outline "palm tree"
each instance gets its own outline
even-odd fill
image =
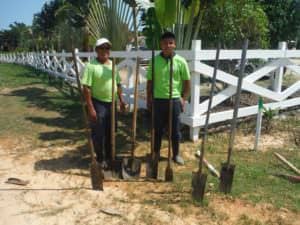
[[[56,12],[56,18],[59,18],[63,23],[67,18],[67,23],[71,26],[75,28],[82,29],[83,33],[82,40],[83,40],[82,47],[83,51],[88,51],[89,49],[90,31],[89,33],[88,23],[89,7],[90,1],[88,0],[62,0],[62,5]]]
[[[185,49],[190,48],[192,40],[197,38],[200,28],[204,11],[209,0],[155,0],[153,5],[149,0],[136,0],[141,1],[147,6],[147,10],[150,11],[151,7],[153,7],[155,11],[155,16],[152,18],[157,19],[163,30],[169,30],[174,32],[177,38],[177,49]]]
[[[113,43],[113,50],[123,50],[128,42],[129,36],[131,31],[137,32],[139,25],[135,25],[134,23],[136,20],[132,18],[132,14],[135,19],[137,17],[133,14],[138,14],[137,7],[134,1],[116,0],[92,0],[89,9],[89,14],[87,22],[89,28],[92,35],[95,39],[104,36],[110,39]],[[133,11],[131,14],[131,9]]]
[[[33,34],[34,36],[42,38],[45,45],[49,45],[48,46],[44,46],[44,48],[49,48],[51,45],[53,49],[53,39],[55,38],[55,34],[54,29],[58,22],[55,17],[55,15],[56,11],[60,8],[62,4],[62,0],[52,0],[54,1],[46,2],[43,6],[42,11],[34,15],[32,28]]]

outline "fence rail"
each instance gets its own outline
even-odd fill
[[[288,69],[293,74],[295,78],[300,78],[300,68],[299,64],[300,56],[300,50],[287,50],[287,46],[285,42],[280,42],[278,50],[248,50],[247,55],[247,60],[258,59],[265,61],[265,64],[245,75],[242,90],[254,96],[261,96],[268,100],[268,102],[265,107],[273,109],[285,109],[291,107],[300,105],[300,95],[297,95],[300,89],[300,79],[296,80],[283,89],[284,74],[284,70]],[[181,122],[190,127],[190,138],[197,141],[199,134],[199,130],[204,124],[208,104],[208,100],[200,101],[203,90],[200,77],[212,77],[213,71],[213,67],[209,65],[215,58],[216,50],[201,50],[201,41],[193,41],[192,49],[185,51],[178,51],[176,52],[186,58],[189,63],[191,74],[191,96],[190,100],[187,104],[186,110],[181,116]],[[42,52],[14,53],[0,54],[0,62],[14,63],[28,65],[62,79],[70,84],[75,86],[75,77],[74,64],[72,60],[72,54],[64,51],[60,53],[52,52]],[[236,94],[237,77],[229,72],[219,69],[217,72],[217,81],[224,86],[219,92],[214,94],[212,106],[215,112],[211,113],[210,124],[230,120],[232,117],[233,109],[226,109],[216,110],[217,107]],[[121,59],[117,66],[119,70],[126,69],[127,73],[124,80],[122,80],[125,100],[129,103],[132,109],[133,99],[135,68],[135,58],[138,57],[149,60],[151,56],[151,51],[112,51],[110,57]],[[83,58],[88,61],[96,56],[94,52],[80,52],[76,50],[76,57],[80,72],[84,70],[85,64]],[[239,60],[241,56],[241,50],[220,50],[220,60]],[[258,110],[256,103],[248,106],[241,106],[239,110],[238,117],[244,117],[257,114]],[[140,79],[139,92],[145,95],[146,83],[146,66],[141,66],[139,71]],[[144,98],[140,98],[138,103],[140,108],[146,108],[146,104]],[[270,83],[267,87],[258,82],[262,79],[267,77],[269,79],[263,83]]]

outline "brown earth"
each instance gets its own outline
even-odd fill
[[[103,192],[94,191],[90,189],[90,182],[88,170],[75,168],[66,169],[72,161],[72,154],[77,155],[73,151],[77,147],[72,145],[66,146],[43,147],[31,150],[30,141],[21,138],[1,137],[0,142],[0,207],[1,225],[52,224],[183,224],[300,224],[300,215],[283,208],[277,210],[270,204],[253,204],[242,200],[218,196],[208,191],[206,195],[208,199],[208,206],[204,207],[189,204],[186,200],[190,198],[190,190],[184,190],[180,193],[172,192],[172,184],[161,182],[121,182],[115,181],[105,182]],[[16,177],[31,181],[26,187],[3,183],[10,177]],[[102,209],[114,209],[123,216],[114,216],[103,213]],[[61,158],[67,151],[71,153],[70,157]],[[45,153],[51,149],[51,155]],[[62,172],[58,169],[66,166]],[[175,172],[180,168],[176,167]]]

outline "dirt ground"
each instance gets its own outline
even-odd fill
[[[270,204],[255,204],[227,196],[218,195],[208,190],[206,196],[208,203],[204,206],[198,206],[190,203],[190,189],[184,189],[179,193],[173,192],[172,184],[159,181],[153,182],[141,180],[136,182],[116,181],[109,181],[104,183],[104,191],[91,191],[89,174],[87,166],[89,158],[85,149],[78,149],[78,144],[58,145],[52,145],[51,141],[46,141],[41,145],[33,145],[33,140],[26,135],[13,136],[0,135],[0,225],[40,225],[83,224],[87,225],[100,224],[134,224],[138,225],[149,224],[157,225],[164,224],[184,225],[189,224],[229,224],[290,224],[295,225],[300,224],[300,215],[285,208],[278,209]],[[276,142],[264,136],[262,143],[264,149],[273,144],[277,145],[284,144],[285,136],[277,138]],[[27,186],[20,186],[4,183],[10,177],[15,177],[30,181]],[[183,155],[185,159],[189,159],[193,153],[189,151],[188,145],[183,145]],[[241,138],[238,144],[247,146],[247,137]],[[108,215],[104,210],[113,210],[120,215]],[[139,148],[148,149],[148,143],[140,143]],[[175,166],[175,172],[181,170],[181,167]],[[32,106],[29,110],[36,110]],[[41,129],[50,129],[45,126]],[[163,203],[163,207],[157,205]],[[7,89],[5,94],[10,93]]]
[[[233,198],[216,196],[212,193],[206,193],[209,202],[207,207],[187,206],[180,206],[181,197],[189,198],[189,190],[180,194],[169,192],[171,184],[160,182],[105,182],[103,192],[94,191],[90,189],[90,182],[87,169],[65,169],[64,173],[55,171],[55,167],[67,167],[69,163],[73,163],[71,157],[55,161],[66,151],[72,151],[77,146],[53,147],[51,156],[45,153],[49,147],[33,149],[29,153],[23,149],[31,146],[24,139],[0,138],[0,145],[0,181],[0,205],[1,225],[54,224],[176,224],[292,224],[300,224],[300,216],[284,208],[276,209],[270,204],[254,204]],[[31,182],[25,187],[3,183],[10,177],[17,177]],[[170,202],[169,207],[164,210],[152,204],[147,204],[148,201],[167,198]],[[106,208],[117,211],[122,216],[114,216],[103,213]]]

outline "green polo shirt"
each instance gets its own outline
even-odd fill
[[[97,61],[99,60],[94,59],[87,64],[85,68],[83,76],[82,81],[81,81],[83,85],[90,87],[92,97],[98,100],[105,102],[111,102],[112,100],[112,63],[108,64],[102,64]],[[115,78],[116,76],[115,89],[115,93],[117,93],[117,84],[120,84],[120,76],[118,71],[116,69]]]
[[[156,55],[154,60],[155,65],[154,90],[154,98],[167,99],[169,98],[169,93],[170,71],[170,61],[160,55]],[[188,65],[185,59],[179,55],[175,54],[173,58],[173,83],[172,98],[179,98],[181,97],[183,82],[185,80],[190,80],[190,74]],[[147,74],[147,80],[152,80],[152,61],[148,67]]]

